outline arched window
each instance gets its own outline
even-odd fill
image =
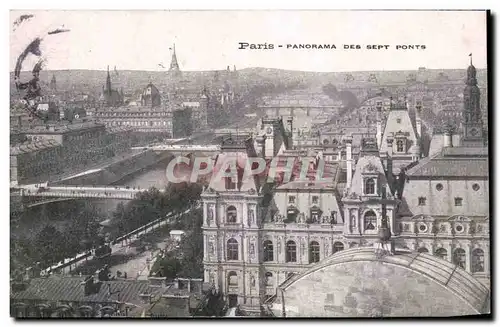
[[[227,260],[238,260],[238,242],[234,239],[232,238],[227,241]]]
[[[273,286],[273,274],[270,272],[266,272],[265,275],[265,285],[268,286]]]
[[[237,286],[238,284],[238,283],[237,273],[233,271],[230,272],[229,272],[227,276],[228,276],[228,285],[233,286]]]
[[[365,181],[365,194],[370,195],[376,194],[375,193],[375,180],[372,178],[367,178]]]
[[[309,249],[309,263],[313,263],[321,261],[320,260],[320,246],[318,242],[314,241],[313,240],[310,244]]]
[[[453,259],[453,263],[462,268],[462,269],[466,269],[466,255],[465,250],[459,248],[454,251]]]
[[[364,216],[364,229],[367,230],[375,230],[376,228],[377,221],[377,217],[374,211],[370,210],[371,211],[366,212]]]
[[[344,244],[340,242],[335,242],[333,245],[333,253],[334,253],[344,250]]]
[[[236,223],[237,221],[237,211],[235,207],[233,206],[228,206],[226,210],[226,217],[227,223]]]
[[[479,272],[484,272],[484,251],[480,249],[475,249],[472,251],[471,262],[471,271],[472,273]]]
[[[418,249],[418,252],[421,253],[427,253],[429,252],[427,248],[423,247],[422,247]]]
[[[274,252],[273,245],[272,241],[268,240],[265,240],[263,244],[263,249],[264,253],[263,260],[264,262],[273,261],[274,259]]]
[[[290,241],[287,242],[286,247],[286,262],[295,262],[297,261],[297,257],[296,244],[295,242],[290,240]]]
[[[447,257],[447,250],[443,248],[440,248],[435,251],[435,256],[436,256],[444,260],[448,260]]]

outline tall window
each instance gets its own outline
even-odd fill
[[[406,151],[404,149],[404,140],[400,140],[400,139],[396,141],[396,149],[397,147],[396,151],[398,152],[402,152]]]
[[[459,248],[454,251],[453,262],[455,264],[463,269],[466,269],[466,254],[464,249]]]
[[[286,247],[286,262],[295,262],[297,261],[297,257],[296,244],[295,242],[290,240],[290,241],[287,242]]]
[[[296,219],[299,212],[295,207],[289,207],[287,211],[287,215],[286,222],[296,222]]]
[[[228,273],[228,283],[230,286],[234,286],[238,285],[237,273],[233,271],[232,271]]]
[[[320,218],[322,213],[320,209],[318,207],[314,207],[310,209],[310,215],[312,222],[317,223],[321,222],[320,221]]]
[[[471,264],[471,271],[472,273],[479,272],[484,272],[484,251],[480,249],[475,249],[472,251]]]
[[[375,181],[373,178],[369,178],[365,180],[365,194],[370,195],[371,195],[375,194]]]
[[[443,248],[440,248],[435,251],[435,256],[436,256],[444,260],[448,260],[447,258],[448,254],[447,256],[447,250]]]
[[[227,260],[238,260],[238,242],[234,239],[232,238],[227,241]]]
[[[274,259],[274,252],[273,245],[272,241],[268,240],[265,240],[263,244],[264,256],[263,261],[267,262],[269,261],[273,261]]]
[[[335,242],[333,245],[333,253],[334,253],[344,250],[344,244],[340,242]]]
[[[225,184],[226,190],[232,190],[236,189],[236,183],[234,182],[232,177],[225,177]],[[231,172],[229,168],[228,169],[227,171],[226,169],[226,173],[227,173]]]
[[[227,223],[236,223],[237,221],[237,211],[235,207],[233,206],[228,206],[226,210],[226,219]]]
[[[367,212],[366,212],[364,216],[364,229],[367,230],[376,230],[377,218],[376,213],[371,210]]]
[[[313,240],[310,244],[309,249],[309,263],[313,263],[321,261],[320,260],[320,246],[318,242],[314,241]]]

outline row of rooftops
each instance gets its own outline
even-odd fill
[[[26,153],[29,153],[56,147],[62,144],[53,139],[47,139],[43,138],[35,141],[30,140],[10,147],[10,155],[18,155]],[[42,126],[38,126],[37,128],[26,130],[19,130],[11,131],[11,134],[59,134],[74,130],[94,128],[104,128],[104,125],[100,124],[83,124],[78,125],[78,123],[67,129],[65,128],[60,129],[48,130]],[[106,127],[105,129],[107,133],[112,134],[127,132],[132,130],[132,128],[127,126],[116,126],[114,127]]]
[[[65,133],[82,130],[87,130],[100,128],[104,129],[106,125],[92,121],[84,121],[78,122],[78,121],[70,124],[66,123],[55,123],[51,124],[34,126],[26,129],[21,129],[21,131],[27,134],[33,133],[40,134],[60,134]]]
[[[13,156],[28,153],[32,153],[37,151],[44,150],[50,148],[54,148],[60,146],[61,144],[55,140],[49,139],[42,139],[42,140],[31,142],[25,142],[16,146],[10,148],[10,155]]]

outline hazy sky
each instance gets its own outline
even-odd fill
[[[107,65],[121,69],[150,70],[164,70],[159,63],[168,68],[171,56],[169,49],[175,43],[181,70],[206,70],[231,68],[266,67],[313,71],[348,71],[416,69],[422,66],[436,69],[465,68],[469,60],[468,54],[473,53],[474,65],[478,68],[486,68],[486,13],[479,11],[278,11],[37,11],[28,12],[12,11],[10,15],[11,28],[10,69],[14,69],[17,57],[32,39],[45,34],[42,49],[47,59],[46,69],[106,69]],[[286,49],[286,44],[336,44],[337,50],[318,49],[302,50]],[[238,42],[275,44],[275,50],[238,50]],[[389,50],[343,50],[343,44],[359,44],[364,48],[369,44],[391,45]],[[31,13],[36,16],[13,30],[13,22],[22,14]],[[426,45],[426,50],[396,50],[395,45]],[[47,36],[47,31],[63,26],[72,32]],[[30,70],[36,59],[32,58],[24,63],[23,70]]]

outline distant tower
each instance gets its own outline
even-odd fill
[[[50,90],[57,91],[57,85],[55,76],[53,73],[53,75],[50,82]]]
[[[481,115],[480,100],[480,91],[477,85],[476,70],[472,63],[472,54],[470,54],[470,65],[467,70],[466,86],[464,89],[464,93],[463,126],[463,146],[484,146],[483,124]]]
[[[170,65],[169,72],[174,76],[179,76],[181,72],[178,63],[176,55],[175,44],[174,44],[172,49],[173,51]]]
[[[108,96],[112,95],[111,94],[112,89],[111,80],[109,69],[109,64],[107,67],[107,73],[106,84],[106,88],[105,90]]]

